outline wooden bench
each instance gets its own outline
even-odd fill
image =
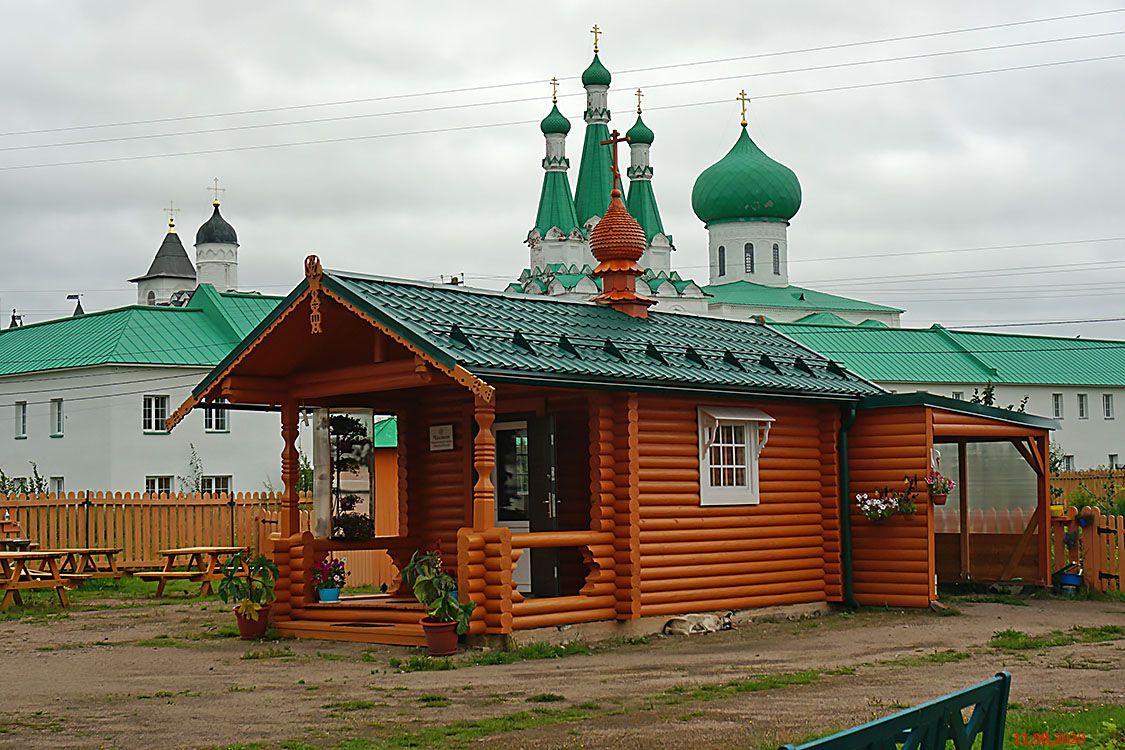
[[[36,589],[54,589],[63,607],[69,606],[69,602],[66,592],[66,583],[59,573],[61,553],[49,551],[26,551],[22,552],[0,552],[0,590],[5,592],[0,604],[0,610],[6,610],[12,603],[23,604],[20,591]],[[46,566],[47,571],[42,572],[30,567],[28,563],[40,563]]]
[[[144,580],[158,580],[156,596],[161,597],[169,580],[189,580],[195,582],[202,582],[200,596],[207,596],[212,592],[212,582],[222,580],[223,576],[221,569],[223,563],[236,553],[246,551],[244,547],[230,546],[222,547],[193,547],[162,550],[159,553],[165,557],[165,563],[162,569],[135,572],[135,576]],[[181,557],[188,557],[187,570],[180,571],[176,570],[176,560]],[[245,565],[238,575],[245,576],[248,572]]]
[[[1006,715],[1012,675],[1002,672],[976,685],[851,729],[797,746],[786,744],[781,750],[854,750],[858,748],[895,748],[901,743],[903,747],[945,748],[949,739],[956,748],[973,748],[977,737],[981,738],[980,750],[1002,750],[1005,738]],[[967,724],[963,719],[963,709],[973,708]]]

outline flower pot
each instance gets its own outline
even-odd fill
[[[948,497],[948,493],[934,493],[930,495],[932,503],[937,506],[945,505]]]
[[[1049,506],[1050,514],[1053,517],[1062,517],[1065,511],[1065,506],[1060,504],[1053,504]]]
[[[241,639],[246,640],[256,640],[262,638],[268,627],[270,605],[265,605],[258,611],[258,619],[254,620],[239,613],[235,607],[234,611],[240,634]]]
[[[318,589],[319,601],[323,603],[328,602],[338,602],[341,589],[337,587],[338,588],[322,588]]]
[[[446,622],[434,621],[428,616],[420,619],[426,638],[430,656],[444,656],[456,653],[458,645],[457,622]]]

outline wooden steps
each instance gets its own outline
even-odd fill
[[[339,602],[309,603],[294,613],[296,619],[277,623],[276,627],[282,634],[296,637],[359,642],[390,645],[425,646],[425,636],[419,621],[424,614],[424,607],[412,598],[381,594],[343,597]]]
[[[275,623],[275,627],[282,635],[301,638],[358,642],[386,645],[417,646],[425,646],[426,642],[424,633],[420,624],[366,622],[344,622],[301,620],[292,620]]]

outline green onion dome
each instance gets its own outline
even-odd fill
[[[739,221],[765,221],[788,222],[799,210],[801,203],[801,186],[793,170],[767,156],[752,140],[744,125],[740,137],[727,155],[700,174],[695,183],[692,193],[692,207],[697,217],[706,224]]]
[[[594,85],[600,85],[609,86],[611,82],[611,74],[601,63],[596,52],[591,63],[583,73],[581,77],[582,84],[585,86]]]
[[[653,131],[644,124],[639,113],[636,122],[627,132],[626,136],[631,143],[635,143],[652,144],[654,137]]]
[[[559,134],[566,135],[569,131],[571,127],[571,123],[566,117],[562,115],[556,104],[550,112],[541,122],[540,126],[543,134]]]

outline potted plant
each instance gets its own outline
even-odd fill
[[[855,496],[856,508],[860,513],[873,522],[879,523],[897,514],[909,515],[916,511],[916,506],[910,494],[904,492],[885,490],[883,492],[859,493]]]
[[[458,600],[455,580],[442,569],[441,557],[437,551],[420,552],[416,551],[403,569],[403,577],[406,583],[412,586],[416,598],[426,609],[427,614],[420,622],[424,630],[430,655],[441,656],[452,654],[457,651],[458,635],[466,633],[475,604],[471,601],[463,603]]]
[[[923,479],[928,488],[931,501],[934,505],[945,505],[950,491],[958,485],[951,479],[934,470],[930,470]]]
[[[347,573],[345,565],[346,559],[326,558],[312,568],[311,584],[317,589],[319,602],[338,602],[341,590],[346,582]]]
[[[262,554],[251,557],[244,551],[240,551],[229,558],[221,567],[223,577],[218,586],[218,594],[224,603],[238,602],[233,610],[238,624],[241,638],[245,640],[254,640],[262,637],[267,628],[270,603],[275,600],[274,585],[278,576],[278,568],[270,558]]]

